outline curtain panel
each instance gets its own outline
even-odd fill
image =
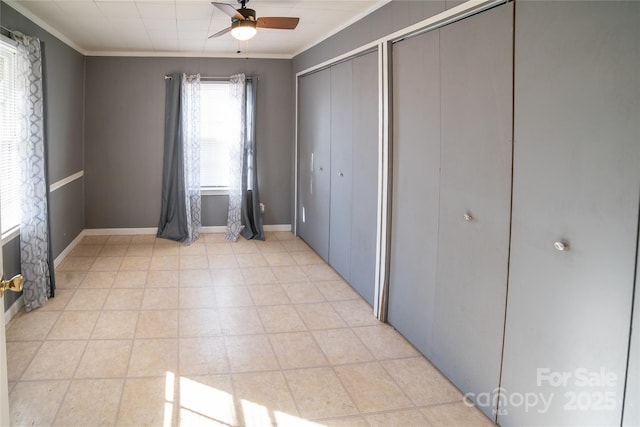
[[[200,75],[190,76],[183,74],[182,79],[181,101],[182,140],[184,156],[183,161],[186,212],[187,228],[187,238],[185,242],[190,244],[198,238],[201,227],[201,192],[200,169],[200,151],[201,147],[200,136]]]
[[[226,240],[236,241],[240,234],[247,239],[264,240],[263,222],[258,189],[255,122],[256,112],[257,78],[248,78],[243,74],[239,74],[230,77],[230,85],[231,109],[238,112],[233,122],[233,132],[234,138],[231,142],[230,155],[230,177],[228,218]]]
[[[48,199],[47,167],[45,141],[42,52],[40,39],[15,32],[12,36],[17,43],[17,104],[19,119],[18,131],[21,162],[21,185],[22,193],[21,208],[20,241],[21,271],[24,278],[23,298],[27,312],[44,305],[49,297],[53,297],[55,293],[54,266],[51,259]]]
[[[229,188],[228,197],[229,201],[226,240],[232,241],[236,241],[240,234],[242,226],[241,214],[243,190],[242,181],[242,176],[243,166],[245,159],[245,153],[244,148],[246,136],[246,95],[245,74],[238,74],[230,77],[230,84],[229,89],[231,117],[230,130],[231,139],[229,153]]]
[[[242,179],[243,194],[242,203],[243,218],[245,226],[241,233],[245,239],[265,240],[263,225],[263,219],[260,207],[260,201],[258,184],[257,163],[256,136],[256,128],[255,121],[257,109],[257,90],[258,78],[251,78],[246,81],[246,124],[245,161],[243,166]]]
[[[187,243],[191,243],[197,239],[201,226],[200,161],[200,139],[199,135],[200,111],[200,75],[192,76],[176,73],[166,77],[165,122],[161,208],[157,237]]]

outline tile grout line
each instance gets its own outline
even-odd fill
[[[330,370],[335,376],[344,391],[350,400],[357,412],[357,415],[364,417],[361,410],[358,406],[356,401],[354,397],[348,389],[338,374],[336,368],[336,364],[331,361],[329,357],[318,342],[316,336],[310,331],[312,338],[318,347],[322,351],[325,356],[326,360],[328,361]],[[343,321],[348,328],[339,328],[342,329],[347,329],[351,330],[346,321],[336,312],[336,313]]]
[[[180,380],[181,376],[181,366],[180,362],[181,346],[181,341],[180,326],[181,322],[180,318],[181,302],[181,291],[180,280],[182,269],[178,269],[178,283],[176,284],[178,301],[176,310],[177,314],[176,327],[177,327],[176,334],[176,370],[173,381],[174,380],[172,401],[173,401],[172,425],[179,425],[180,415],[180,404],[179,397],[181,390],[181,384]],[[180,246],[178,252],[180,258]],[[179,268],[181,265],[179,259]],[[142,307],[143,302],[142,300],[141,305]],[[136,336],[137,334],[137,327],[136,329]],[[146,286],[145,288],[145,294],[146,292]]]
[[[85,341],[84,346],[82,353],[79,358],[74,370],[69,380],[65,391],[59,405],[58,405],[52,424],[56,424],[55,423],[66,400],[70,389],[72,385],[83,358],[89,345],[90,340],[100,315],[99,313],[92,328]],[[65,305],[62,310],[60,315],[57,320],[51,328],[49,332],[45,337],[44,342],[59,321],[62,316],[66,311],[67,306],[71,300],[71,298]],[[87,273],[83,278],[78,284],[78,290],[82,282],[86,279]],[[102,312],[102,308],[96,311],[100,313]],[[106,301],[106,297],[104,302],[103,302],[102,306],[103,308]],[[74,296],[76,294],[77,288],[74,292]]]
[[[282,363],[273,345],[271,338],[271,334],[267,333],[263,320],[254,304],[254,309],[256,312],[259,319],[267,341],[277,363],[279,368],[278,372],[282,378],[287,388],[289,395],[290,395],[298,415],[302,415],[297,401],[293,393],[290,385],[283,371]],[[273,424],[277,422],[270,412],[270,417]],[[273,275],[273,271],[271,270]]]
[[[330,368],[331,372],[336,376],[340,385],[343,389],[353,405],[357,412],[352,415],[341,415],[343,416],[309,418],[309,420],[346,420],[352,417],[359,417],[366,422],[365,417],[386,414],[392,414],[395,412],[409,410],[418,410],[422,417],[428,423],[425,415],[419,410],[426,408],[455,405],[458,401],[445,402],[424,406],[417,406],[409,396],[403,387],[399,385],[398,380],[392,375],[383,362],[390,360],[403,360],[421,356],[419,353],[412,356],[381,358],[373,352],[372,355],[375,359],[363,362],[357,361],[345,363],[333,362],[329,359],[328,354],[319,343],[318,338],[315,333],[319,331],[336,330],[342,330],[349,331],[361,345],[371,353],[372,351],[365,343],[360,335],[355,330],[373,327],[379,327],[379,325],[371,325],[354,323],[352,318],[349,322],[345,316],[348,312],[345,306],[339,310],[337,308],[341,302],[354,302],[359,301],[360,297],[356,298],[346,298],[333,299],[332,294],[327,294],[321,290],[331,292],[327,289],[318,287],[317,281],[311,280],[309,270],[305,268],[294,259],[297,267],[301,269],[308,281],[302,282],[311,285],[322,296],[323,300],[316,302],[293,302],[285,290],[284,285],[289,283],[283,282],[277,277],[273,268],[278,266],[270,265],[267,261],[267,265],[262,267],[240,267],[236,254],[234,253],[234,257],[236,261],[235,266],[229,270],[238,270],[242,281],[242,288],[248,293],[252,311],[257,315],[262,329],[262,334],[257,334],[253,333],[249,334],[234,330],[232,335],[221,331],[212,335],[208,331],[205,338],[219,337],[224,346],[224,359],[228,367],[225,371],[229,373],[225,375],[221,373],[214,375],[229,378],[233,400],[233,408],[237,415],[237,419],[238,425],[246,425],[243,415],[241,404],[238,398],[234,376],[246,373],[250,374],[254,373],[275,372],[271,370],[263,370],[244,372],[233,372],[230,361],[230,356],[227,348],[226,341],[226,337],[241,337],[255,335],[262,335],[266,336],[269,347],[275,358],[278,368],[277,372],[284,378],[288,393],[292,397],[294,406],[299,415],[302,416],[300,409],[301,409],[299,401],[293,393],[290,382],[285,374],[288,372]],[[262,286],[262,284],[247,284],[245,271],[252,268],[264,268],[269,270],[273,275],[276,281],[269,286],[278,285],[290,303],[275,303],[265,304],[264,307],[284,306],[291,307],[296,314],[300,319],[305,328],[304,333],[311,336],[311,340],[323,356],[325,361],[321,366],[317,366],[294,368],[283,368],[279,357],[275,351],[271,337],[280,333],[291,333],[296,331],[283,331],[267,332],[265,325],[265,321],[260,313],[259,308],[264,305],[258,306],[251,290],[258,286]],[[365,364],[366,363],[374,363],[381,368],[390,378],[395,387],[399,388],[402,394],[412,406],[401,409],[391,409],[384,411],[363,413],[357,405],[351,392],[346,388],[345,384],[338,374],[336,369],[345,366],[356,366]],[[326,304],[330,309],[343,323],[345,327],[338,327],[315,329],[310,329],[308,321],[303,318],[300,314],[300,309],[307,305],[310,306],[315,304]],[[143,338],[138,337],[138,328],[141,319],[140,316],[144,310],[142,308],[144,300],[144,291],[143,296],[138,305],[137,309],[118,309],[115,311],[126,311],[137,312],[128,357],[126,369],[124,377],[114,378],[89,378],[92,380],[113,379],[117,379],[121,380],[120,396],[114,417],[117,422],[121,417],[122,405],[124,397],[124,390],[129,379],[128,375],[131,368],[131,358],[136,341]],[[98,325],[98,321],[102,314],[112,310],[106,310],[107,304],[112,291],[117,288],[115,280],[108,289],[106,296],[98,312],[98,317],[92,327],[77,365],[72,376],[67,385],[62,399],[54,417],[54,421],[60,417],[61,411],[65,401],[70,392],[73,381],[81,379],[75,378],[80,367],[80,363],[87,353],[89,346],[93,341],[98,341],[93,336]],[[176,271],[178,271],[178,282],[175,287],[177,296],[177,319],[176,324],[177,330],[176,334],[177,346],[177,366],[174,387],[175,393],[180,393],[179,389],[180,365],[180,344],[182,337],[180,330],[180,325],[184,320],[180,315],[181,311],[186,311],[187,307],[183,307],[180,303],[180,298],[186,294],[181,283],[181,278],[182,272],[192,270],[183,268],[186,264],[180,264],[180,256],[194,256],[190,254],[178,254],[178,265]],[[205,286],[198,285],[192,288],[208,288],[213,289],[215,300],[212,308],[218,315],[217,322],[221,324],[224,322],[219,315],[220,306],[215,289],[221,288],[221,284],[213,284],[217,282],[213,277],[215,269],[210,265],[209,254],[205,245],[205,256],[207,263],[207,268],[200,270],[207,271],[210,279]],[[82,283],[90,273],[98,271],[90,269],[100,256],[96,256],[88,270],[78,271],[82,276],[75,287],[65,288],[71,292],[68,301],[58,310],[60,314],[67,312],[66,308],[74,296],[81,287]],[[73,339],[57,340],[47,340],[50,334],[61,319],[58,317],[53,323],[51,327],[43,339],[33,341],[40,343],[34,353],[34,359],[40,350],[44,342],[53,341],[78,341]],[[288,244],[285,252],[289,257],[293,259],[292,253],[308,253],[313,254],[313,251],[301,251],[299,246],[295,244]],[[121,258],[116,275],[116,281],[119,274],[127,270],[121,270],[123,262],[132,246],[134,246],[133,238],[130,238],[125,256]],[[172,421],[174,425],[180,421],[179,414],[178,399],[174,399],[175,412]],[[149,275],[151,271],[151,260],[145,272],[146,276],[143,290],[152,289],[147,287]],[[224,287],[229,288],[237,288],[234,279],[225,279]],[[283,241],[277,240],[277,234],[269,237],[281,244],[284,249]],[[257,244],[259,254],[266,259],[265,254],[260,246]],[[152,258],[158,245],[154,243],[154,250],[150,258]],[[159,378],[156,376],[143,376],[142,378]],[[108,338],[103,341],[115,340],[119,340],[116,338]],[[20,376],[21,378],[28,369],[28,365]],[[32,382],[45,381],[37,379],[25,382]],[[152,340],[162,339],[162,337],[148,338]],[[295,239],[286,239],[297,243],[299,242]],[[205,239],[202,244],[206,245],[209,241]],[[109,246],[105,241],[101,247]],[[216,241],[211,241],[211,243],[221,243]],[[273,415],[271,415],[272,422],[274,420]],[[21,381],[20,377],[16,383]],[[292,265],[284,267],[294,267]],[[33,363],[33,358],[29,364]],[[136,256],[131,253],[130,256]],[[190,285],[185,288],[191,288]],[[338,280],[343,281],[340,277]],[[227,283],[228,280],[232,281]]]
[[[124,397],[125,391],[129,377],[129,373],[133,351],[135,347],[137,331],[140,317],[140,313],[142,305],[144,298],[144,292],[138,310],[131,310],[136,312],[136,319],[134,323],[133,331],[133,335],[131,339],[131,344],[128,355],[127,364],[122,381],[122,386],[120,396],[115,414],[114,425],[117,425],[119,420],[121,416],[122,405]],[[145,282],[145,290],[146,288],[146,280]]]

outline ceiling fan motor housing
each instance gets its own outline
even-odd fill
[[[241,4],[241,8],[237,9],[226,3],[222,3],[214,1],[211,2],[215,7],[231,18],[231,26],[219,31],[208,38],[218,37],[230,32],[237,40],[248,40],[256,34],[256,27],[263,28],[289,30],[295,29],[300,19],[296,17],[262,17],[257,20],[255,11],[245,6],[248,0],[237,0]]]
[[[256,21],[256,15],[255,10],[247,8],[239,8],[241,9],[237,9],[237,12],[244,16],[245,20]],[[240,21],[240,19],[233,17],[232,18],[232,23],[238,21]]]

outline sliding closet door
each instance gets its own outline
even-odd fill
[[[374,305],[377,231],[378,175],[378,78],[377,50],[337,64],[299,79],[299,169],[298,234],[315,250],[370,304]]]
[[[392,50],[393,82],[393,119],[392,198],[388,317],[388,322],[429,358],[432,353],[432,333],[435,296],[438,238],[440,145],[440,87],[439,34],[437,30],[395,43]]]
[[[347,61],[331,67],[331,86],[329,91],[331,95],[331,165],[330,179],[331,183],[329,264],[346,280],[350,280],[352,202],[352,138],[353,134],[352,123],[352,61]]]
[[[298,192],[298,234],[322,257],[327,261],[329,256],[329,227],[330,181],[331,105],[330,100],[331,74],[327,69],[300,78],[298,84],[299,125],[298,134],[299,157],[298,162],[299,173]]]
[[[547,407],[540,401],[533,407],[503,399],[499,422],[503,425],[620,425],[627,360],[636,259],[640,173],[640,2],[551,2],[517,2],[516,14],[514,186],[512,243],[502,386],[510,396],[541,396],[551,403]]]
[[[352,163],[353,167],[352,190],[353,194],[351,232],[351,261],[350,284],[370,305],[374,305],[377,230],[378,172],[378,70],[377,51],[352,59],[353,78],[352,149]]]
[[[499,386],[500,369],[507,285],[510,222],[512,135],[512,76],[513,4],[507,4],[443,27],[440,32],[441,91],[441,168],[437,282],[432,359],[435,365],[463,391],[471,393],[471,399],[489,416],[495,420],[495,406],[483,399],[475,399],[478,393],[490,393]]]

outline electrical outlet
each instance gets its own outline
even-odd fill
[[[265,212],[265,207],[264,203],[261,202],[259,206],[260,206],[260,212],[263,213]]]

